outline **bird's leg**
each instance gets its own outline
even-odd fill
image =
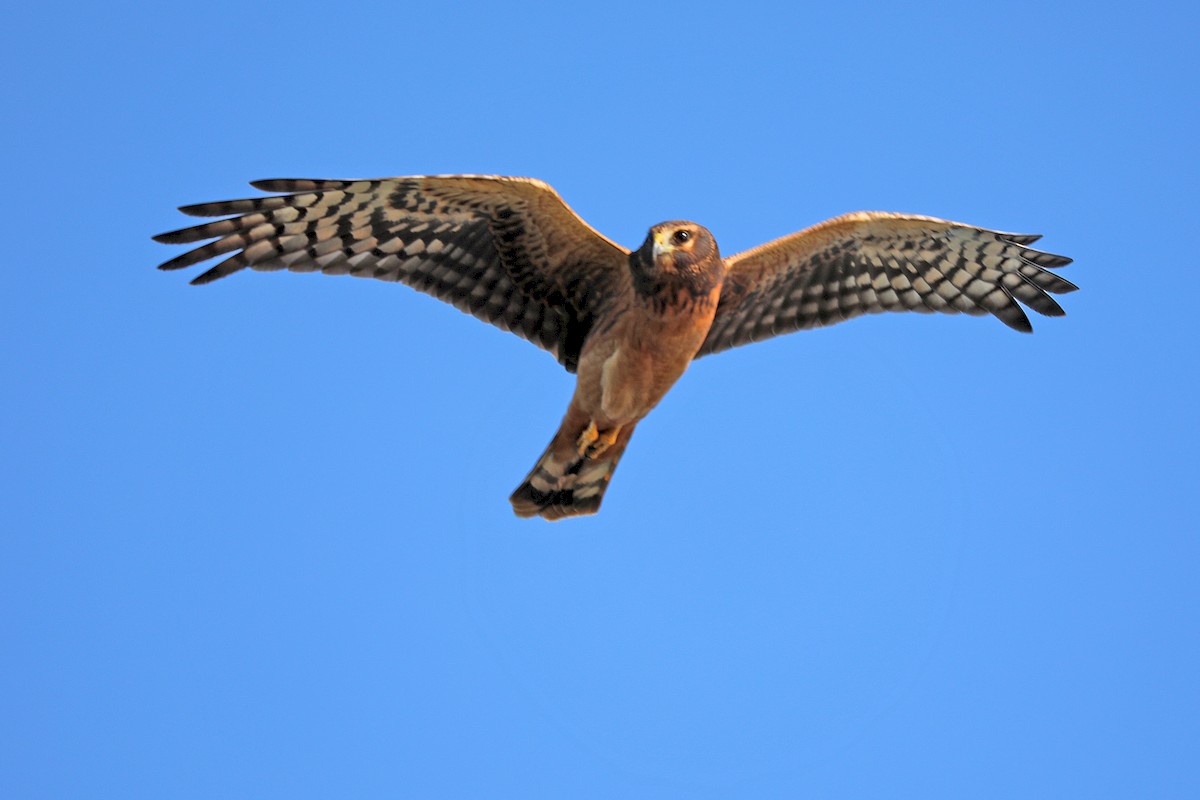
[[[622,427],[617,426],[600,432],[597,439],[588,449],[587,456],[590,458],[597,458],[609,449],[617,441]]]
[[[589,450],[599,437],[599,432],[594,420],[590,420],[586,429],[579,436],[576,445],[579,456],[586,456]]]
[[[602,454],[617,441],[621,429],[619,425],[600,432],[593,419],[579,437],[577,445],[579,455],[590,458],[596,458]]]

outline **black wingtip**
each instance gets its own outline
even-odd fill
[[[202,238],[215,238],[215,236],[197,237],[194,233],[198,226],[169,231],[157,234],[152,237],[153,241],[165,244],[186,244],[198,241]]]
[[[352,181],[330,179],[293,178],[274,178],[253,180],[249,182],[252,187],[266,192],[293,193],[316,192],[343,188]]]
[[[196,286],[207,285],[223,276],[219,274],[214,274],[214,270],[210,270],[203,273],[190,281],[189,285]]]
[[[1022,247],[1019,255],[1024,260],[1039,267],[1050,268],[1058,268],[1066,266],[1074,261],[1069,257],[1032,248]]]
[[[202,203],[200,204],[194,204],[179,206],[177,210],[188,216],[201,217],[214,216],[206,212],[211,203]]]
[[[1003,308],[992,313],[1011,329],[1021,333],[1033,333],[1033,326],[1028,316],[1018,302],[1009,294],[1010,303]]]
[[[195,251],[190,251],[157,265],[157,269],[164,271],[172,271],[191,266],[199,262],[194,258],[189,258]]]

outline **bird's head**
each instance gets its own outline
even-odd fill
[[[694,286],[697,291],[706,291],[721,280],[724,268],[715,239],[707,229],[695,223],[686,221],[667,221],[652,227],[640,248],[632,253],[630,261],[637,288],[644,294],[651,294],[671,283],[682,283]]]
[[[638,259],[648,268],[654,271],[679,272],[695,271],[701,264],[718,255],[715,239],[707,229],[695,223],[686,221],[669,221],[658,224],[651,228],[643,244],[637,252]]]

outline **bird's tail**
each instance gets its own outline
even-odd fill
[[[568,413],[556,435],[531,472],[510,497],[515,513],[521,517],[541,516],[548,520],[596,513],[618,462],[633,432],[636,423],[623,427],[614,443],[597,456],[580,456],[578,445],[579,438],[587,424],[587,419],[581,425],[575,414]]]

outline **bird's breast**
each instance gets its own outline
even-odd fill
[[[706,336],[712,322],[720,287],[699,298],[683,292],[660,312],[650,304],[636,304],[626,310],[611,328],[584,348],[578,373],[577,398],[597,417],[610,422],[622,424],[642,418],[656,405],[687,368]]]

